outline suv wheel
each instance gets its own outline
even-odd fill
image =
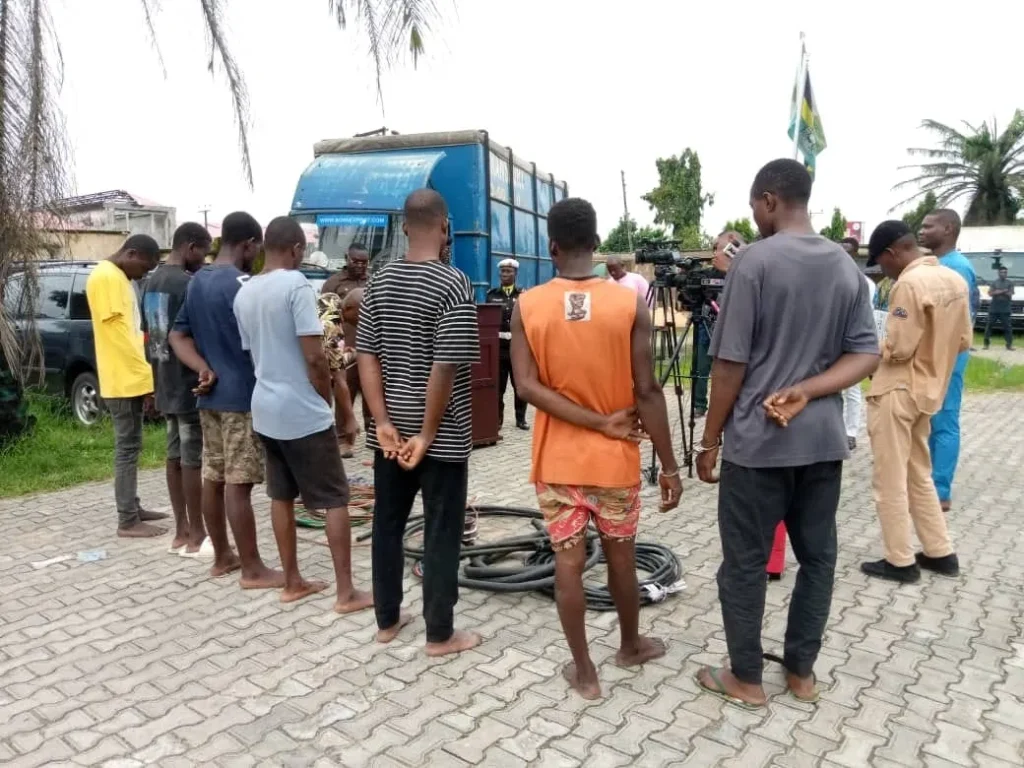
[[[103,410],[103,404],[99,394],[98,381],[94,373],[86,372],[78,375],[73,382],[70,395],[72,410],[77,421],[85,426],[93,426],[98,421]]]

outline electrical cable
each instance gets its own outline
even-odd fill
[[[480,517],[523,519],[530,521],[534,531],[476,544],[463,544],[460,555],[459,585],[464,588],[507,593],[538,591],[554,597],[555,554],[543,526],[543,515],[539,510],[517,507],[482,505],[473,507],[469,510]],[[637,541],[635,545],[637,569],[646,573],[648,577],[639,581],[640,603],[644,606],[663,601],[667,596],[681,589],[681,566],[673,551],[664,545]],[[404,541],[405,556],[417,562],[423,558],[423,547],[411,540],[423,532],[426,523],[422,516],[409,518]],[[613,611],[615,607],[607,586],[585,584],[584,589],[588,608],[595,611]],[[589,529],[586,535],[586,557],[584,572],[606,561],[596,531]],[[520,565],[506,564],[508,559],[525,554]],[[359,542],[369,537],[370,533],[366,531],[358,537]]]

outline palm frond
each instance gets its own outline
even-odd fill
[[[390,50],[394,52],[401,50],[403,46],[408,46],[408,51],[412,55],[414,67],[418,64],[418,59],[425,52],[424,34],[429,28],[431,21],[439,17],[439,10],[434,0],[391,0],[387,5],[385,28],[388,32],[388,45]]]
[[[223,22],[223,0],[200,0],[209,40],[209,52],[208,69],[213,73],[217,58],[220,61],[227,79],[233,105],[239,146],[242,157],[243,173],[249,186],[253,188],[253,174],[248,136],[249,120],[249,105],[247,89],[241,72],[228,47]]]
[[[147,31],[156,54],[164,78],[167,78],[167,70],[159,43],[154,23],[154,15],[160,11],[160,5],[159,0],[140,0],[143,10]]]

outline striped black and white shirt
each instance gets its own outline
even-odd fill
[[[479,341],[476,311],[467,275],[443,262],[411,262],[402,260],[386,264],[373,277],[365,290],[357,331],[357,351],[377,356],[381,364],[385,401],[390,419],[403,438],[413,437],[421,430],[425,412],[427,383],[433,363],[458,364],[451,398],[445,410],[435,439],[425,455],[438,460],[456,462],[467,460],[472,447],[471,412],[471,365],[479,359]],[[379,448],[374,423],[367,432],[367,446],[374,450]]]

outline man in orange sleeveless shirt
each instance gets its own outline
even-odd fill
[[[641,423],[649,434],[661,462],[662,511],[677,507],[682,492],[663,393],[654,378],[650,343],[651,323],[645,300],[634,291],[593,276],[593,253],[599,242],[595,211],[587,201],[569,198],[554,205],[548,215],[549,246],[559,277],[522,294],[512,316],[512,364],[521,397],[537,408],[531,474],[556,557],[555,590],[559,616],[574,660],[562,673],[573,688],[588,700],[601,696],[597,673],[588,651],[585,622],[586,602],[582,579],[586,557],[586,530],[591,519],[598,529],[608,565],[609,587],[619,615],[621,641],[616,663],[625,666],[638,665],[665,654],[664,642],[639,635],[639,592],[635,570],[635,538],[640,510],[640,453]]]

